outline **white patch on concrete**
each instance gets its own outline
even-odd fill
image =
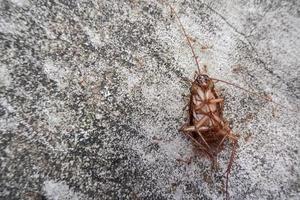
[[[110,97],[112,95],[111,92],[110,92],[108,87],[106,86],[105,85],[103,91],[102,89],[100,93],[106,98]]]
[[[122,68],[121,71],[122,69],[121,73],[122,77],[124,77],[125,81],[124,79],[125,86],[124,90],[126,90],[126,92],[130,94],[131,90],[134,89],[135,86],[139,86],[141,81],[141,76],[140,78],[139,74],[132,72],[126,68]]]
[[[68,185],[67,185],[63,182],[57,182],[52,180],[48,180],[44,182],[44,186],[43,189],[48,200],[76,200],[87,199],[83,194],[74,192],[72,189],[70,189]]]
[[[0,65],[0,87],[3,86],[7,87],[9,86],[11,82],[11,78],[9,74],[9,71],[5,65]]]
[[[20,30],[21,31],[26,29],[25,25],[20,24],[20,22],[16,23],[18,22],[13,23],[15,22],[11,22],[4,20],[6,19],[0,18],[0,32],[4,33],[5,34],[14,34],[21,35],[21,34]]]
[[[101,46],[102,42],[102,38],[101,34],[97,32],[94,30],[90,29],[90,28],[85,26],[84,28],[83,26],[83,29],[89,37],[90,39],[90,40],[95,47],[97,47]]]
[[[11,0],[12,2],[13,3],[18,6],[21,7],[27,6],[31,3],[27,0]]]
[[[143,85],[142,92],[143,96],[146,100],[147,102],[156,103],[159,99],[157,85],[151,85],[149,86],[145,85],[144,87]]]
[[[175,200],[179,200],[183,199],[184,194],[183,193],[182,189],[179,187],[177,187],[174,194],[174,198]]]
[[[59,126],[63,121],[63,116],[64,118],[63,114],[55,112],[51,112],[51,110],[49,113],[49,110],[46,110],[44,111],[45,113],[48,117],[48,122],[50,126],[50,127]]]
[[[140,78],[134,74],[131,74],[133,75],[127,77],[127,82],[128,90],[131,90],[134,86],[138,85],[139,81],[140,83]]]
[[[65,77],[67,77],[67,73],[64,68],[56,64],[51,60],[46,60],[44,63],[44,70],[48,77],[53,80],[57,82],[59,87],[62,88],[66,88]]]

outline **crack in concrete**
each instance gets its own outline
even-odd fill
[[[210,10],[217,15],[229,26],[237,33],[240,35],[245,36],[243,37],[247,38],[247,35],[244,33],[240,31],[234,26],[230,23],[228,21],[226,18],[214,9],[212,7],[205,3],[202,4],[204,5]]]

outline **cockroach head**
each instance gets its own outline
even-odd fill
[[[196,80],[195,80],[199,85],[204,86],[209,86],[211,82],[211,80],[208,75],[204,74],[197,74]]]

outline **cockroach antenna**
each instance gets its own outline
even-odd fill
[[[201,74],[200,65],[198,60],[198,56],[196,56],[194,49],[192,46],[192,44],[190,40],[188,35],[187,34],[185,29],[174,8],[169,4],[167,5],[170,7],[172,15],[173,13],[176,18],[184,35],[185,36],[189,46],[192,52],[193,56],[194,59],[198,69],[198,73]]]

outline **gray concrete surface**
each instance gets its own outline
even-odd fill
[[[118,1],[100,0],[96,1],[86,0],[79,1],[59,0],[0,0],[0,199],[191,199],[223,199],[224,177],[229,151],[224,151],[219,159],[219,170],[212,174],[209,161],[198,156],[189,165],[177,161],[178,158],[187,159],[195,154],[192,145],[177,129],[185,122],[186,112],[182,110],[187,101],[182,95],[189,93],[189,85],[184,79],[192,79],[196,67],[191,56],[191,52],[174,19],[170,17],[170,10],[159,1],[122,0]],[[300,199],[300,142],[299,113],[295,111],[300,102],[299,64],[300,60],[300,1],[208,1],[171,1],[189,34],[195,41],[194,45],[202,65],[207,65],[209,74],[214,77],[232,82],[271,95],[274,100],[290,109],[281,108],[238,89],[221,83],[217,84],[219,92],[225,99],[225,116],[234,131],[240,135],[238,154],[232,172],[229,191],[233,199]]]

